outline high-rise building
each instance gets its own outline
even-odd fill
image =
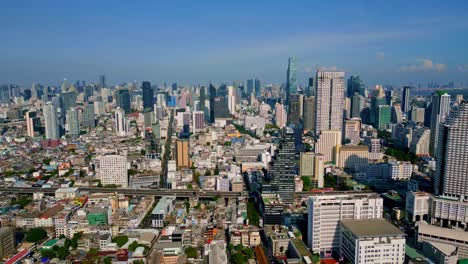
[[[364,99],[359,93],[355,93],[351,98],[351,110],[350,117],[353,118],[360,118],[361,116],[361,110],[363,109],[364,105]]]
[[[143,84],[142,85],[143,103],[143,107],[144,111],[153,111],[154,109],[154,92],[149,81],[145,81],[141,83]]]
[[[277,102],[275,105],[275,123],[279,128],[283,128],[286,126],[287,122],[287,116],[286,111],[284,105]]]
[[[411,87],[407,86],[404,86],[402,92],[402,110],[404,113],[408,113],[410,110],[411,101],[410,98],[410,91]]]
[[[80,134],[80,129],[78,116],[78,112],[75,108],[71,108],[67,110],[66,114],[67,130],[67,134],[71,136],[72,137],[78,137]]]
[[[279,194],[284,203],[288,204],[292,204],[294,200],[295,184],[296,167],[294,158],[295,154],[294,129],[287,127],[282,131],[282,137],[280,147],[276,157],[271,168],[271,173],[272,179],[271,184],[273,193]]]
[[[350,97],[351,97],[356,93],[362,96],[364,95],[364,92],[365,88],[364,84],[360,78],[359,76],[353,75],[351,76],[350,76],[347,82],[347,96]]]
[[[339,150],[341,146],[342,138],[342,130],[324,130],[320,135],[315,146],[315,153],[319,153],[324,155],[324,162],[333,162],[338,165],[338,160]]]
[[[286,87],[286,104],[289,104],[290,94],[292,94],[297,93],[296,72],[296,59],[292,57],[291,56],[288,60],[287,76]]]
[[[410,117],[411,121],[415,123],[419,123],[424,124],[425,108],[422,108],[413,106],[411,109],[410,113]]]
[[[8,227],[2,227],[4,228],[0,228],[0,259],[4,259],[8,258],[14,254],[16,250],[15,243],[14,232],[12,228]]]
[[[228,101],[228,108],[231,115],[235,113],[236,107],[236,89],[232,86],[228,86],[228,93],[227,97]]]
[[[77,95],[77,93],[73,91],[69,91],[67,92],[63,92],[59,94],[61,112],[64,114],[65,114],[67,110],[73,107],[76,107]]]
[[[413,134],[410,146],[410,152],[416,155],[417,156],[428,156],[429,154],[430,129],[426,128],[425,126],[414,131]]]
[[[403,122],[403,115],[400,104],[394,104],[393,106],[392,104],[391,118],[391,122],[395,124],[399,124]]]
[[[375,219],[353,220],[343,219],[340,224],[341,233],[340,234],[340,255],[352,263],[375,263],[398,264],[404,263],[405,259],[405,234],[400,229],[383,219]]]
[[[254,89],[254,84],[255,86],[254,79],[250,79],[248,80],[247,81],[247,87],[246,96],[248,97],[253,93]]]
[[[115,111],[115,130],[118,136],[126,136],[129,131],[129,125],[127,120],[125,116],[125,112],[123,109],[119,108],[118,107]]]
[[[314,85],[314,78],[312,77],[311,76],[308,80],[308,86],[306,88],[305,92],[305,96],[309,97],[311,96],[315,96]]]
[[[299,94],[291,94],[290,96],[288,118],[288,124],[292,124],[296,125],[296,126],[300,124],[301,120],[301,109],[300,98]]]
[[[210,83],[209,90],[209,108],[210,113],[209,118],[210,123],[214,123],[215,119],[215,104],[216,92],[216,88],[211,84]]]
[[[386,129],[389,124],[390,124],[391,120],[391,107],[388,105],[379,105],[377,111],[376,127],[379,129]]]
[[[193,118],[192,123],[193,121],[193,129],[194,133],[196,133],[202,131],[204,128],[204,112],[202,111],[193,111],[192,118]]]
[[[176,150],[177,156],[176,164],[178,169],[187,169],[191,167],[191,163],[189,149],[189,141],[185,139],[178,139],[177,142],[177,146]]]
[[[99,161],[99,179],[102,185],[117,185],[123,188],[128,187],[128,178],[127,157],[127,153],[123,153],[121,154],[116,154],[106,155],[100,156]]]
[[[0,103],[6,104],[10,102],[10,89],[9,85],[0,85]]]
[[[58,139],[60,138],[58,117],[57,110],[57,108],[51,103],[53,102],[47,102],[43,109],[44,118],[45,122],[45,129],[46,139]]]
[[[324,182],[324,159],[322,154],[318,154],[310,152],[302,152],[300,156],[300,177],[309,177],[311,180],[312,188],[323,188]]]
[[[436,91],[432,96],[432,108],[430,130],[431,130],[430,145],[430,150],[429,148],[430,153],[433,157],[437,157],[438,151],[437,149],[439,141],[439,131],[440,125],[444,123],[450,111],[450,95],[445,91]]]
[[[358,144],[361,140],[360,136],[361,126],[361,120],[358,118],[351,118],[353,119],[349,119],[345,120],[344,129],[344,136],[345,142],[348,142],[354,144]]]
[[[261,81],[259,79],[255,78],[255,89],[254,87],[255,95],[256,97],[260,97],[261,93]]]
[[[105,75],[100,75],[99,78],[99,88],[108,88],[106,84],[106,80]]]
[[[452,112],[447,118],[444,124],[441,124],[438,137],[438,141],[436,165],[436,172],[434,182],[435,194],[456,197],[468,201],[468,179],[467,175],[468,167],[468,102],[462,102],[457,109]]]
[[[375,219],[382,218],[383,214],[383,200],[377,193],[351,193],[347,194],[322,194],[309,197],[308,204],[308,243],[314,252],[326,256],[338,251],[340,247],[340,235],[341,230],[340,221],[344,219]]]
[[[227,99],[226,97],[222,96],[223,97],[218,97],[214,98],[214,105],[213,109],[214,113],[214,119],[218,118],[222,119],[226,119],[231,117],[231,115],[229,111]]]
[[[320,135],[321,132],[327,130],[337,130],[342,131],[344,103],[344,72],[327,72],[317,71],[316,78],[316,105],[315,122],[316,136]]]
[[[119,107],[125,111],[125,113],[129,113],[131,109],[130,96],[129,90],[127,89],[118,89],[120,90],[116,90],[116,106]]]
[[[41,132],[41,121],[36,111],[30,110],[32,111],[28,111],[25,115],[25,119],[27,128],[27,135],[30,137],[34,137]]]
[[[304,98],[303,111],[303,116],[304,130],[309,131],[314,131],[315,111],[315,96],[312,96]]]
[[[82,124],[83,128],[91,128],[95,127],[95,108],[94,103],[91,102],[86,104],[83,109],[83,113]]]

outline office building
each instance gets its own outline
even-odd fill
[[[468,102],[463,102],[459,105],[457,110],[453,111],[447,119],[445,123],[440,126],[438,138],[438,150],[435,176],[434,181],[435,194],[456,197],[460,198],[466,201],[468,200],[468,179],[467,175],[468,167]]]
[[[361,139],[360,137],[361,127],[361,122],[360,118],[351,118],[353,119],[349,119],[345,120],[344,129],[344,142],[347,143],[356,144],[360,143]]]
[[[191,164],[189,148],[189,141],[185,139],[178,139],[177,142],[176,155],[177,153],[177,159],[176,161],[177,169],[187,169],[191,168]]]
[[[37,135],[41,134],[42,129],[41,125],[41,121],[39,116],[38,115],[37,111],[34,111],[33,110],[26,112],[25,117],[25,118],[27,129],[27,135],[30,137],[34,137]]]
[[[297,127],[301,122],[301,107],[300,98],[299,94],[291,94],[290,96],[288,118],[288,124],[293,124]]]
[[[417,239],[418,243],[429,242],[433,242],[450,245],[454,246],[458,248],[458,255],[460,259],[468,258],[468,232],[459,229],[455,229],[445,228],[427,224],[422,223],[418,225],[417,232]]]
[[[438,149],[437,149],[439,141],[439,133],[440,125],[444,123],[450,111],[450,95],[445,91],[436,91],[432,96],[432,107],[430,129],[431,134],[430,141],[430,153],[433,157],[437,158]]]
[[[300,157],[300,168],[299,172],[301,177],[310,177],[311,181],[312,188],[323,188],[324,180],[324,155],[310,152],[301,152]]]
[[[272,178],[271,184],[273,189],[273,193],[279,194],[284,203],[291,204],[294,200],[295,184],[294,179],[297,174],[296,169],[295,160],[295,152],[294,131],[291,127],[286,127],[282,132],[281,144],[275,160],[273,162],[270,173]]]
[[[228,104],[227,104],[229,111],[231,115],[235,114],[236,108],[236,103],[237,105],[236,98],[236,93],[237,89],[236,89],[232,86],[228,86],[228,93],[227,98]]]
[[[316,101],[315,122],[316,136],[320,135],[321,132],[327,130],[337,130],[342,131],[344,103],[344,72],[327,72],[317,71],[316,78]]]
[[[6,104],[10,103],[10,89],[9,85],[0,85],[0,104]]]
[[[72,137],[78,137],[80,134],[80,128],[78,116],[78,112],[75,108],[71,108],[67,110],[66,114],[67,130],[67,134]]]
[[[364,95],[365,87],[364,83],[362,81],[359,76],[353,75],[354,76],[350,76],[347,82],[347,97],[351,97],[355,95],[355,94],[362,95],[360,96]]]
[[[116,90],[116,106],[119,107],[125,111],[125,113],[129,113],[131,109],[130,96],[129,90],[127,89],[118,89],[120,90]]]
[[[318,140],[315,146],[315,153],[319,153],[324,155],[324,163],[332,162],[336,164],[338,163],[338,158],[339,150],[341,146],[342,139],[341,130],[329,130],[327,131],[322,131]]]
[[[413,106],[411,109],[410,114],[410,120],[415,123],[419,123],[424,124],[425,108],[421,108]]]
[[[304,130],[307,131],[314,131],[315,111],[315,99],[314,95],[309,97],[305,97],[304,100],[303,106],[304,106],[303,114],[303,118]]]
[[[454,197],[440,196],[431,196],[430,201],[430,214],[431,224],[449,228],[456,228],[468,231],[468,202]]]
[[[95,126],[95,108],[94,103],[91,102],[84,105],[83,111],[82,124],[83,128],[94,128]]]
[[[390,223],[383,219],[347,220],[341,220],[340,247],[340,255],[352,263],[375,263],[398,264],[404,263],[405,259],[405,233]]]
[[[57,109],[51,102],[47,102],[43,109],[44,118],[45,124],[45,129],[46,139],[58,139],[60,138],[59,125]]]
[[[431,208],[430,204],[431,204],[430,200],[431,196],[429,193],[423,192],[407,192],[406,197],[406,212],[405,217],[406,215],[406,220],[413,222],[428,221],[430,216]]]
[[[227,108],[228,104],[227,99],[225,96],[220,97],[219,95],[218,97],[214,98],[214,119],[226,119],[231,118],[231,114],[228,107]]]
[[[103,186],[108,185],[115,185],[119,186],[123,188],[128,188],[128,178],[127,157],[127,153],[123,152],[125,153],[119,154],[114,154],[104,155],[100,156],[99,161],[99,179]]]
[[[395,124],[399,124],[403,122],[403,114],[401,109],[401,105],[399,104],[395,104],[392,106],[391,121],[391,122]]]
[[[388,105],[379,105],[377,110],[376,123],[375,123],[377,128],[381,130],[387,129],[387,128],[391,121],[391,107]]]
[[[250,79],[248,80],[247,81],[247,87],[246,96],[249,97],[250,97],[250,96],[253,92],[254,91],[254,87],[255,83],[254,84],[254,79]]]
[[[402,110],[404,113],[408,113],[410,110],[411,101],[410,96],[410,91],[411,87],[407,86],[404,86],[402,92]]]
[[[389,177],[393,180],[408,180],[411,178],[412,174],[413,166],[410,162],[402,161],[397,161],[393,160],[388,162],[389,166]]]
[[[114,120],[115,118],[115,130],[117,135],[120,136],[125,136],[128,134],[129,130],[129,124],[125,116],[125,112],[123,109],[119,108],[118,107],[115,111]]]
[[[286,104],[289,105],[290,95],[293,94],[297,93],[296,72],[296,59],[292,57],[291,56],[288,60],[287,76],[286,85]]]
[[[356,145],[344,145],[339,150],[338,167],[351,170],[357,172],[364,171],[368,167],[369,161],[369,151],[368,147],[364,145],[360,146]]]
[[[277,103],[275,105],[275,124],[280,128],[284,128],[286,125],[287,121],[287,117],[286,110],[283,104]]]
[[[320,194],[308,197],[308,244],[314,252],[325,256],[329,256],[334,252],[338,252],[340,247],[340,221],[344,219],[373,219],[382,218],[383,214],[383,200],[377,193],[350,193],[346,194]]]
[[[0,259],[4,259],[9,257],[13,255],[16,251],[14,233],[13,229],[9,227],[2,227],[4,228],[0,228]]]
[[[429,129],[425,127],[420,127],[422,128],[416,129],[413,133],[412,138],[410,146],[410,152],[416,155],[417,156],[428,156],[429,154],[430,129],[429,131]]]
[[[255,83],[255,89],[254,87],[255,95],[256,97],[260,97],[261,93],[261,81],[259,79],[255,78],[254,85]]]
[[[211,84],[210,83],[209,90],[209,118],[210,116],[209,121],[210,123],[214,123],[215,121],[215,104],[216,92],[216,88]]]
[[[99,88],[108,88],[106,82],[106,80],[105,75],[100,75],[99,78]]]
[[[260,212],[263,217],[263,221],[265,225],[280,225],[284,224],[284,212],[285,204],[282,199],[280,195],[272,193],[262,193],[260,203]]]
[[[150,82],[146,81],[144,81],[143,83],[142,81],[142,85],[143,105],[143,110],[146,111],[153,111],[154,109],[154,91],[152,87],[151,86]]]
[[[193,132],[196,133],[202,131],[204,128],[204,119],[205,119],[203,111],[193,111],[192,115],[193,121],[192,119],[193,127]]]
[[[361,110],[363,109],[364,105],[364,97],[362,97],[359,93],[355,93],[351,98],[351,106],[350,117],[353,118],[360,118],[361,116]]]

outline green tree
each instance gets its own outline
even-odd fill
[[[28,242],[35,243],[47,237],[47,232],[43,228],[37,227],[39,228],[32,228],[27,231],[25,240]]]
[[[193,189],[193,185],[190,183],[187,184],[187,189]]]
[[[121,247],[127,243],[129,239],[128,238],[127,236],[117,236],[112,239],[113,244],[114,243],[116,243],[118,247]]]
[[[196,248],[190,246],[185,249],[185,253],[187,256],[187,258],[197,258],[198,255],[197,250]]]
[[[145,149],[141,149],[140,154],[142,155],[140,156],[145,156],[146,154],[146,150]]]
[[[219,166],[216,166],[214,171],[214,175],[219,175],[220,171],[218,167]]]
[[[134,252],[136,249],[137,248],[139,247],[139,243],[137,241],[133,241],[128,247],[128,249],[130,252]]]
[[[56,251],[56,254],[59,259],[63,260],[67,259],[65,258],[71,253],[64,247],[58,247]]]
[[[208,170],[205,172],[205,176],[211,176],[211,172],[212,171]]]
[[[312,187],[311,182],[311,178],[307,176],[302,176],[301,179],[303,182],[303,191],[309,191],[311,188]]]
[[[54,251],[52,250],[42,250],[41,253],[42,258],[47,258],[51,259],[56,257],[56,255]]]
[[[247,258],[246,256],[242,255],[242,254],[237,252],[237,253],[232,254],[231,257],[231,263],[238,264],[242,264],[246,263],[248,259]]]
[[[104,264],[111,264],[112,262],[112,258],[108,256],[107,255],[104,259]]]

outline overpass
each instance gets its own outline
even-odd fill
[[[87,187],[78,187],[79,192],[102,193],[121,193],[125,195],[143,195],[159,197],[166,196],[174,195],[181,198],[214,198],[218,197],[223,198],[236,198],[242,196],[246,196],[247,198],[247,193],[243,192],[210,191],[189,190],[179,189],[164,189],[130,188],[109,188]],[[32,194],[38,192],[49,194],[54,194],[58,188],[51,188],[29,187],[10,187],[8,188],[0,188],[0,192],[17,193]]]

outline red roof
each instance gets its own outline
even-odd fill
[[[5,262],[5,264],[13,264],[17,263],[27,256],[30,252],[28,249],[25,249],[23,250]]]

